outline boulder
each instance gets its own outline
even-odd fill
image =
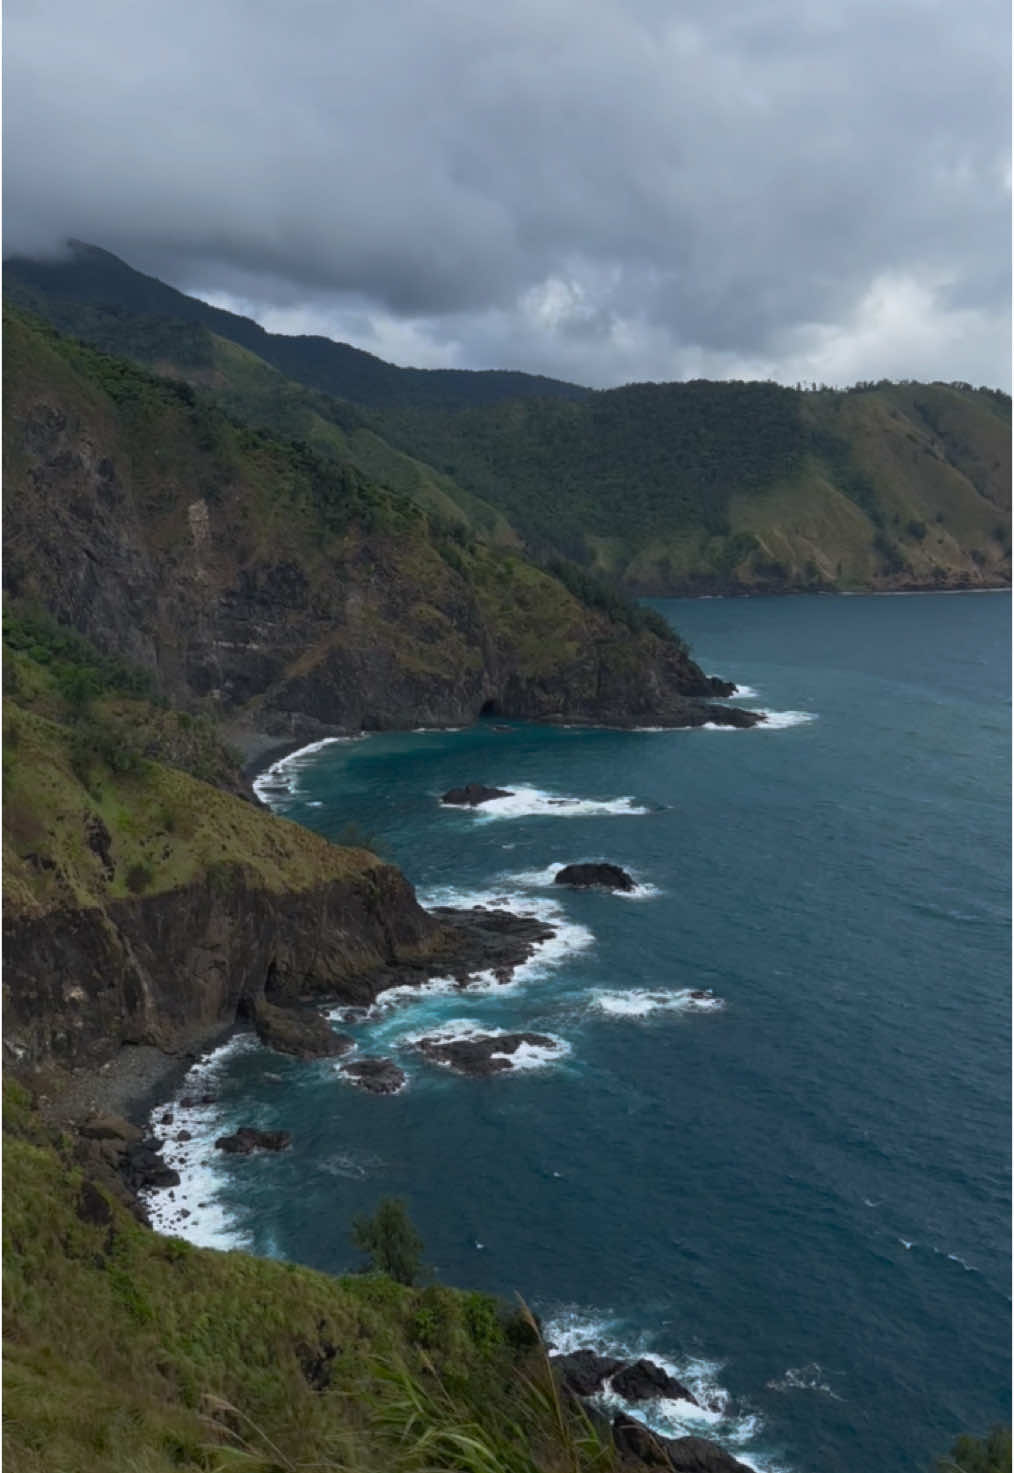
[[[343,1067],[342,1074],[349,1077],[355,1083],[370,1092],[384,1095],[395,1093],[404,1085],[406,1078],[404,1071],[389,1058],[361,1058]]]
[[[641,1359],[636,1362],[626,1366],[612,1377],[612,1389],[628,1401],[638,1401],[661,1397],[685,1400],[694,1405],[699,1405],[692,1392],[655,1363],[645,1359]]]
[[[619,1360],[602,1356],[589,1349],[582,1349],[570,1354],[552,1357],[552,1364],[566,1387],[576,1395],[582,1397],[591,1396],[601,1389],[604,1381],[623,1365]]]
[[[420,1039],[416,1046],[428,1058],[469,1076],[486,1076],[510,1070],[512,1066],[510,1056],[524,1044],[555,1050],[560,1048],[559,1042],[547,1036],[529,1032],[524,1033],[480,1036],[464,1039],[443,1040],[439,1036]]]
[[[462,787],[451,789],[442,796],[441,803],[448,805],[475,806],[494,799],[513,796],[511,791],[492,788],[476,783],[469,783]]]
[[[278,1007],[261,999],[253,1005],[253,1020],[258,1037],[263,1044],[275,1051],[306,1059],[338,1056],[347,1052],[354,1046],[354,1041],[349,1035],[337,1033],[322,1014],[310,1009]]]
[[[554,877],[554,884],[583,888],[596,887],[631,892],[636,888],[633,878],[620,867],[610,862],[570,864],[558,871]]]
[[[122,1167],[123,1176],[129,1187],[135,1191],[145,1188],[163,1188],[178,1185],[180,1180],[179,1174],[166,1164],[160,1153],[162,1142],[151,1138],[129,1144]]]
[[[290,1132],[284,1130],[270,1131],[262,1131],[249,1127],[242,1127],[233,1134],[216,1139],[215,1147],[231,1154],[247,1155],[256,1150],[279,1151],[286,1149],[291,1145],[292,1137]]]
[[[143,1134],[142,1130],[120,1117],[112,1115],[92,1115],[79,1129],[79,1133],[86,1138],[96,1140],[109,1140],[126,1144],[139,1142]]]
[[[722,680],[721,678],[712,676],[708,680],[711,695],[721,698],[727,698],[735,694],[738,688],[733,682]]]
[[[632,1417],[619,1413],[613,1418],[612,1435],[616,1449],[626,1458],[640,1461],[654,1469],[670,1469],[674,1473],[754,1473],[753,1469],[734,1458],[717,1444],[707,1439],[692,1436],[670,1439],[660,1436]]]
[[[671,1466],[675,1473],[754,1473],[753,1469],[735,1458],[717,1444],[707,1439],[694,1435],[668,1440],[666,1448]]]

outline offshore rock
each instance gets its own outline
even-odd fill
[[[341,1073],[349,1078],[356,1084],[372,1093],[383,1095],[396,1093],[404,1086],[406,1079],[405,1072],[389,1058],[362,1058],[343,1066]]]
[[[354,1040],[348,1035],[337,1033],[322,1015],[309,1009],[276,1006],[259,998],[253,1005],[252,1012],[256,1032],[261,1043],[277,1052],[305,1059],[333,1057],[346,1053],[354,1046]]]
[[[512,791],[489,787],[476,783],[469,783],[463,787],[451,789],[442,796],[441,802],[447,805],[476,806],[494,799],[513,796]]]
[[[690,1390],[668,1374],[663,1368],[646,1359],[642,1359],[626,1367],[612,1377],[612,1389],[628,1401],[635,1401],[663,1397],[688,1401],[695,1406],[699,1404]]]
[[[416,1046],[430,1061],[452,1068],[457,1072],[475,1077],[482,1077],[510,1070],[513,1066],[511,1057],[524,1045],[549,1050],[561,1049],[558,1041],[545,1035],[529,1032],[523,1033],[480,1036],[464,1039],[445,1040],[439,1037],[426,1037],[419,1040]]]
[[[280,1151],[290,1147],[292,1140],[291,1133],[285,1130],[271,1131],[262,1131],[249,1127],[242,1127],[233,1134],[215,1140],[215,1147],[231,1154],[249,1155],[255,1150]]]
[[[631,876],[620,867],[610,863],[579,863],[565,866],[554,876],[554,884],[583,888],[596,887],[631,892],[636,888],[635,883]]]

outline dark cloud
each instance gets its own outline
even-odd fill
[[[460,0],[389,0],[383,5],[330,0],[226,0],[201,8],[131,0],[10,0],[6,8],[6,248],[43,250],[70,234],[99,243],[175,283],[248,311],[278,330],[324,330],[404,361],[523,367],[595,383],[699,373],[834,379],[892,373],[1001,382],[1008,379],[1008,13],[999,0],[972,0],[962,9],[933,0],[738,0],[730,7],[699,0],[513,0],[491,8]]]

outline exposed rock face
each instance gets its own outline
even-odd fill
[[[620,867],[610,863],[579,863],[565,866],[554,877],[554,884],[582,888],[596,887],[631,892],[636,888],[635,883],[630,875]]]
[[[277,1006],[316,994],[368,1005],[399,967],[445,956],[449,942],[440,923],[421,909],[407,880],[392,866],[379,865],[367,874],[302,891],[278,893],[252,886],[239,875],[227,886],[211,877],[170,892],[108,902],[104,908],[60,909],[41,916],[8,917],[4,938],[5,1047],[23,1068],[52,1059],[69,1065],[101,1063],[127,1042],[154,1044],[171,1051],[186,1046],[236,1019],[242,1000],[264,998]]]
[[[525,1045],[553,1051],[560,1048],[559,1042],[551,1037],[530,1032],[447,1040],[438,1036],[420,1039],[416,1046],[429,1060],[449,1067],[460,1073],[473,1076],[486,1076],[510,1070],[513,1066],[511,1056]]]
[[[626,1400],[633,1401],[662,1397],[686,1400],[694,1405],[699,1405],[692,1392],[655,1363],[641,1358],[635,1363],[625,1367],[612,1377],[612,1388]]]
[[[755,1473],[751,1468],[734,1458],[717,1444],[707,1439],[693,1436],[671,1439],[663,1438],[636,1420],[619,1412],[612,1422],[613,1441],[622,1455],[646,1464],[653,1469],[666,1469],[676,1473]]]
[[[601,1356],[589,1349],[582,1349],[564,1356],[555,1356],[551,1358],[553,1366],[569,1390],[579,1397],[590,1396],[601,1390],[606,1379],[622,1366],[622,1361],[613,1358]]]
[[[321,1014],[305,1008],[281,1008],[259,998],[253,1005],[252,1014],[256,1031],[261,1042],[274,1051],[306,1059],[338,1056],[345,1053],[354,1046],[354,1041],[349,1035],[337,1033]]]
[[[345,1065],[340,1072],[361,1087],[372,1093],[384,1095],[396,1093],[404,1086],[406,1079],[405,1072],[389,1058],[362,1058]]]
[[[340,465],[303,468],[299,494],[265,526],[263,507],[249,486],[266,478],[287,479],[292,451],[277,447],[243,451],[202,444],[208,426],[184,395],[149,393],[149,416],[139,437],[72,354],[59,360],[30,327],[15,322],[9,329],[38,371],[12,381],[5,430],[14,469],[6,487],[4,584],[12,595],[40,602],[100,648],[156,673],[163,694],[181,704],[201,700],[223,717],[279,739],[428,725],[467,725],[485,709],[509,717],[626,724],[682,725],[730,718],[697,704],[714,693],[711,681],[679,646],[611,621],[520,560],[480,549],[458,568],[444,558],[420,517],[384,532],[354,513],[347,523],[332,513],[345,491],[354,503],[362,478]]]
[[[256,1150],[263,1150],[276,1152],[286,1149],[291,1145],[292,1137],[290,1132],[284,1130],[270,1131],[262,1131],[249,1127],[242,1127],[233,1134],[216,1139],[215,1146],[227,1153],[247,1155]]]
[[[443,794],[441,802],[447,805],[477,806],[492,799],[514,796],[511,791],[488,787],[477,783],[469,783],[463,787],[455,788]]]

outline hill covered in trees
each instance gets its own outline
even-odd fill
[[[15,261],[6,264],[6,294],[45,316],[62,330],[190,384],[242,421],[309,444],[317,455],[341,462],[494,546],[525,548],[542,564],[570,562],[637,594],[985,587],[1009,585],[1011,569],[1010,472],[1011,399],[998,391],[961,384],[879,383],[809,391],[756,382],[641,384],[597,392],[524,375],[401,370],[344,345],[268,334],[252,322],[185,296],[93,247],[80,247],[62,264]]]

